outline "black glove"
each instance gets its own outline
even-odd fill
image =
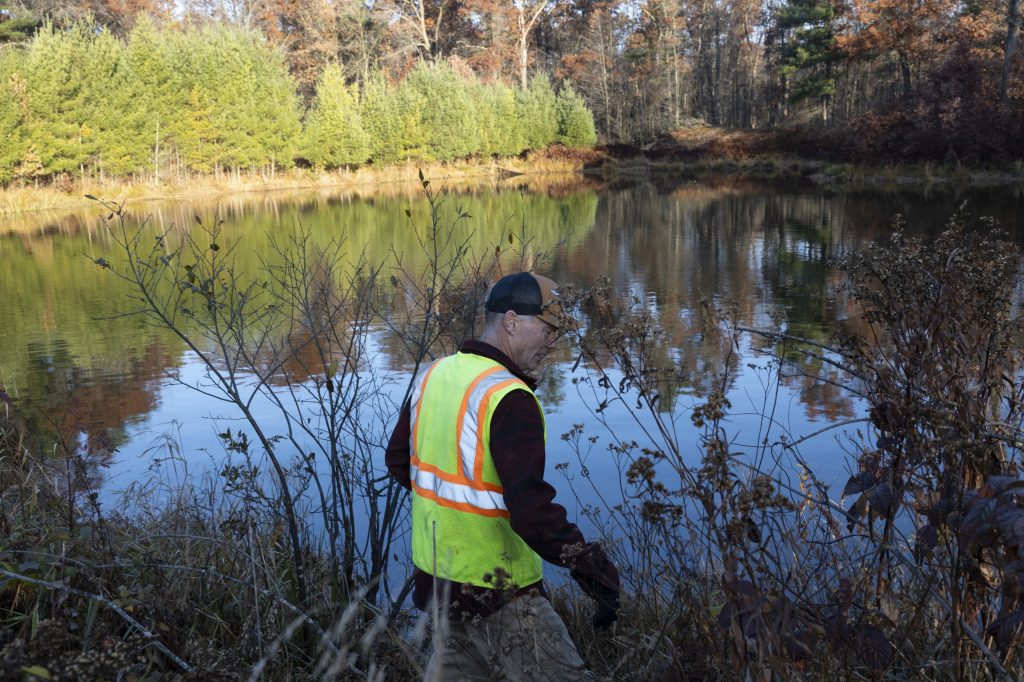
[[[618,620],[619,600],[619,593],[610,591],[595,596],[596,607],[592,622],[594,629],[606,629],[610,627]]]
[[[577,581],[584,593],[594,599],[596,607],[592,622],[595,629],[606,629],[617,621],[620,602],[620,582],[617,568],[608,558],[601,546],[596,543],[588,543],[574,556],[569,564],[572,577]]]

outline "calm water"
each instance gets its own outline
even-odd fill
[[[638,181],[616,185],[570,184],[541,190],[492,188],[450,195],[445,206],[449,216],[457,205],[471,216],[455,225],[456,235],[479,254],[488,253],[511,232],[527,236],[529,252],[548,254],[541,269],[559,282],[587,285],[606,275],[618,292],[632,295],[657,316],[666,338],[666,356],[686,370],[686,380],[676,387],[677,436],[684,445],[697,440],[686,414],[721,369],[699,328],[701,300],[735,305],[743,324],[766,329],[783,316],[793,334],[823,340],[848,312],[829,261],[891,231],[894,214],[905,215],[910,233],[935,234],[964,200],[971,214],[995,216],[1018,241],[1022,236],[1022,197],[1014,190],[955,192],[824,192],[814,186],[719,178],[699,181]],[[118,260],[117,248],[103,227],[99,208],[66,217],[26,216],[0,224],[0,381],[21,405],[21,414],[40,432],[60,432],[75,442],[113,447],[116,451],[95,473],[107,496],[151,475],[155,462],[173,452],[193,471],[217,468],[225,453],[215,434],[237,416],[228,407],[172,381],[170,373],[187,383],[201,381],[201,370],[179,340],[132,317],[109,317],[132,306],[125,286],[92,262],[95,257]],[[223,218],[226,243],[238,243],[239,268],[252,270],[275,257],[270,239],[304,226],[318,242],[342,237],[351,251],[393,269],[397,253],[409,271],[424,265],[416,243],[429,209],[411,189],[393,196],[244,196],[202,205],[132,205],[133,220],[146,219],[149,232],[190,230],[196,215],[209,225]],[[601,401],[588,386],[571,381],[583,375],[568,348],[561,348],[544,375],[541,395],[548,408],[551,476],[562,488],[567,506],[621,496],[617,466],[603,446],[611,437],[643,439],[626,406],[613,405],[601,425],[588,409]],[[800,378],[786,380],[777,394],[754,341],[743,339],[729,427],[738,447],[784,433],[796,438],[859,415],[859,406],[835,389]],[[827,482],[841,480],[846,467],[842,443],[830,432],[808,441],[801,452]],[[373,367],[393,391],[402,385],[409,363],[387,332],[373,333]],[[558,436],[578,422],[603,439],[581,461]],[[565,479],[579,480],[588,473],[598,489],[566,485]],[[283,430],[272,409],[262,407],[271,432]],[[378,415],[377,436],[386,434],[388,415]],[[768,427],[761,416],[774,405],[775,426]],[[180,453],[164,446],[167,433],[180,447]]]

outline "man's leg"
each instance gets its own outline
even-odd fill
[[[479,681],[496,679],[491,666],[493,659],[489,656],[484,644],[486,637],[481,631],[478,623],[450,622],[445,618],[440,632],[435,632],[435,636],[441,639],[435,641],[433,652],[428,662],[424,678],[425,682]]]
[[[458,680],[503,680],[530,682],[592,681],[594,676],[586,668],[564,624],[547,599],[539,596],[524,595],[517,598],[486,618],[465,622],[448,623],[448,633],[435,649],[428,664],[425,678],[427,682],[446,682]]]
[[[538,596],[525,595],[517,598],[483,621],[482,625],[488,630],[489,645],[496,654],[497,664],[509,680],[538,681],[560,681],[593,680],[593,675],[586,668],[562,620],[555,611],[548,599]]]

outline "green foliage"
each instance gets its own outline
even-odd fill
[[[477,116],[480,134],[480,154],[488,156],[514,156],[522,152],[526,147],[526,137],[522,121],[518,115],[515,91],[499,82],[489,85],[475,85],[473,98],[477,103]]]
[[[837,48],[834,23],[835,15],[834,5],[824,0],[790,0],[776,10],[775,21],[778,28],[784,32],[791,31],[791,37],[784,44],[780,70],[785,75],[800,74],[793,84],[790,99],[795,102],[814,97],[824,98],[831,96],[835,91],[835,78],[830,65],[841,56]]]
[[[0,44],[21,42],[27,40],[32,31],[38,28],[42,22],[32,13],[21,8],[7,8],[0,5]]]
[[[82,95],[82,71],[88,44],[93,38],[84,26],[77,26],[66,32],[57,31],[52,24],[45,24],[28,47],[20,68],[26,81],[26,105],[23,120],[27,148],[23,160],[23,173],[33,176],[49,175],[76,170],[92,156],[91,128],[84,119]]]
[[[383,73],[377,71],[366,81],[359,105],[360,116],[364,130],[367,131],[370,156],[374,163],[393,163],[401,158],[403,134],[403,119],[398,100]]]
[[[15,167],[23,152],[23,143],[21,125],[21,120],[24,101],[24,83],[8,64],[8,60],[0,59],[0,140],[5,141],[0,147],[0,185],[12,179],[15,173]]]
[[[321,75],[316,99],[303,126],[296,82],[288,71],[283,52],[253,29],[216,23],[182,30],[159,26],[154,19],[141,14],[125,39],[84,20],[61,28],[46,22],[25,45],[0,52],[0,130],[5,142],[0,152],[0,183],[150,175],[158,179],[187,172],[210,173],[240,169],[261,170],[290,167],[298,154],[325,168],[416,160],[448,161],[473,156],[508,156],[543,147],[557,140],[576,146],[594,144],[593,118],[570,88],[557,98],[546,77],[536,77],[525,92],[497,83],[484,84],[446,63],[419,63],[400,84],[391,84],[382,73],[372,74],[363,84],[362,94],[345,85],[338,66],[328,66]]]
[[[597,139],[593,116],[581,98],[577,95],[569,84],[565,84],[558,94],[556,103],[558,128],[557,141],[569,147],[577,147],[592,146],[596,143]]]
[[[0,179],[52,177],[65,173],[119,176],[156,170],[172,158],[181,159],[187,168],[204,172],[219,168],[250,168],[291,165],[301,126],[298,99],[281,52],[269,46],[259,34],[242,28],[215,25],[185,32],[159,32],[149,17],[141,16],[125,42],[83,21],[61,31],[48,22],[26,46],[21,59],[5,68],[6,87],[24,82],[20,117],[13,118],[9,96],[0,109],[0,124],[11,129],[13,120],[22,143],[16,158],[8,147],[0,158]]]
[[[447,63],[429,64],[421,61],[410,73],[402,85],[402,89],[408,92],[409,102],[414,106],[405,115],[415,112],[415,117],[426,138],[426,158],[447,161],[466,157],[478,151],[479,147],[475,106],[471,98],[467,85]]]
[[[215,133],[215,162],[231,168],[253,168],[290,160],[301,128],[298,100],[283,57],[279,51],[272,49],[258,33],[234,27],[212,25],[199,32],[184,34],[192,49],[186,56],[191,68],[186,73],[187,92],[198,85],[209,95],[209,122]]]
[[[316,102],[306,118],[305,141],[305,155],[312,163],[329,168],[358,165],[368,160],[371,154],[370,137],[363,128],[354,87],[347,86],[340,66],[332,64],[325,69],[316,86]]]
[[[558,115],[557,98],[546,75],[537,75],[531,80],[528,90],[517,92],[519,118],[521,120],[526,140],[526,149],[540,149],[555,141],[558,136]]]

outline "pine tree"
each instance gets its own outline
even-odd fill
[[[558,133],[557,100],[546,75],[537,75],[531,81],[528,90],[517,90],[518,102],[518,116],[522,124],[527,149],[540,149],[557,140]]]
[[[31,34],[42,25],[40,19],[30,11],[17,7],[6,7],[0,6],[0,44],[24,42],[28,40]]]
[[[408,80],[402,80],[395,92],[397,113],[401,127],[400,145],[398,154],[400,159],[405,160],[430,159],[434,158],[429,147],[430,137],[430,131],[427,126],[426,119],[422,112],[428,106],[428,102],[417,87],[413,86]]]
[[[589,147],[595,145],[597,138],[593,116],[582,100],[574,91],[570,84],[565,83],[558,94],[556,103],[558,127],[557,141],[569,147]]]
[[[302,130],[300,101],[296,91],[297,83],[289,73],[284,54],[281,50],[266,43],[262,42],[254,46],[257,67],[254,91],[251,95],[257,128],[256,137],[260,152],[258,165],[267,167],[278,166],[287,168],[292,166],[301,142]]]
[[[167,53],[167,40],[157,30],[153,20],[147,15],[143,14],[138,16],[127,39],[126,56],[133,79],[132,90],[139,110],[145,113],[140,123],[139,137],[149,152],[143,162],[143,167],[158,175],[172,149],[171,141],[175,130],[180,128],[180,120],[184,113],[184,99],[175,93],[173,69]]]
[[[91,37],[87,27],[76,25],[65,31],[58,31],[48,22],[40,29],[25,51],[22,67],[26,83],[27,101],[23,119],[25,126],[25,172],[37,177],[48,177],[63,173],[76,172],[92,161],[93,141],[89,135],[91,128],[86,124],[82,98],[83,83],[81,69]]]
[[[417,104],[419,122],[426,136],[426,150],[428,159],[447,161],[468,156],[479,151],[479,144],[474,106],[465,84],[448,63],[429,64],[421,61],[410,73],[402,85],[411,90],[412,98]]]
[[[211,110],[210,99],[202,86],[195,84],[189,91],[187,104],[183,110],[184,115],[177,122],[175,140],[186,166],[200,172],[210,172],[219,166],[223,160],[220,156],[222,145],[215,128],[211,121]]]
[[[366,81],[359,104],[362,127],[367,132],[371,160],[376,163],[392,163],[402,158],[403,142],[403,119],[400,109],[399,97],[395,88],[390,87],[385,76],[377,71]]]
[[[4,140],[0,147],[0,187],[15,178],[18,163],[24,151],[24,144],[22,122],[22,113],[26,105],[26,92],[25,81],[14,70],[9,59],[0,59],[0,140]]]
[[[796,76],[789,94],[790,101],[797,102],[816,97],[821,106],[823,120],[828,120],[828,110],[836,84],[832,66],[840,57],[834,28],[835,8],[830,0],[789,0],[776,11],[775,21],[779,30],[790,37],[783,42],[780,71],[784,77]]]
[[[346,85],[343,73],[339,65],[333,63],[327,65],[317,81],[315,103],[307,116],[304,143],[304,156],[316,165],[331,168],[357,165],[366,162],[371,156],[370,137],[363,128],[354,88]]]
[[[191,167],[197,170],[224,168],[249,169],[291,164],[296,142],[301,134],[301,119],[293,81],[288,73],[280,52],[252,30],[232,26],[211,25],[200,31],[193,30],[175,38],[169,47],[174,74],[173,88],[184,100],[172,108],[186,114],[170,122],[176,139],[181,138],[183,152]]]
[[[522,152],[526,145],[522,122],[517,114],[516,96],[513,90],[499,81],[488,85],[475,85],[473,98],[477,103],[477,115],[480,134],[480,153],[492,156],[513,156]]]
[[[149,156],[149,147],[145,124],[148,113],[143,102],[136,95],[137,86],[126,53],[125,44],[107,31],[101,31],[87,44],[80,73],[82,84],[79,106],[82,117],[80,128],[83,140],[89,140],[88,150],[94,163],[99,165],[105,173],[120,176],[142,171]]]

